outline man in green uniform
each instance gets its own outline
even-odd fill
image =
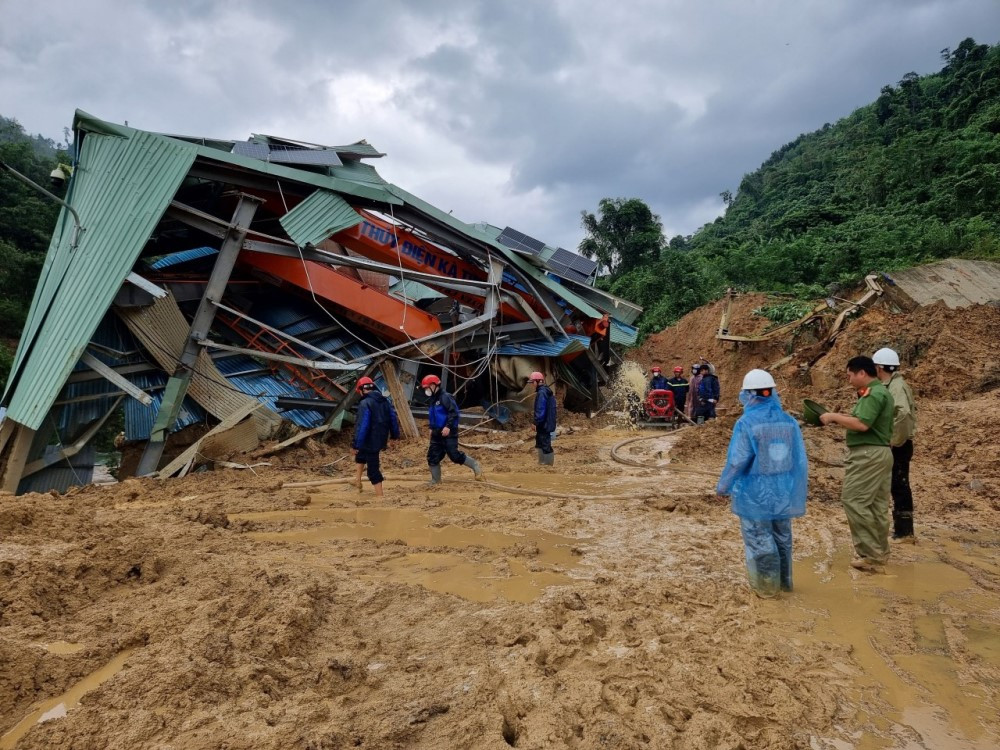
[[[851,414],[825,413],[820,418],[824,425],[835,424],[847,428],[846,443],[849,451],[842,493],[842,498],[857,556],[850,564],[857,569],[869,572],[880,572],[889,555],[889,502],[893,459],[889,446],[893,431],[894,402],[890,393],[877,377],[876,366],[871,358],[858,355],[847,362],[848,382],[857,390],[859,399]]]

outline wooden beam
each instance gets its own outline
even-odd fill
[[[22,478],[28,455],[35,436],[36,431],[18,423],[12,422],[16,431],[10,445],[9,451],[6,456],[6,461],[0,476],[0,489],[15,495]],[[5,423],[11,420],[5,418]]]
[[[238,410],[224,419],[201,438],[190,446],[186,450],[160,470],[153,475],[162,478],[167,478],[179,471],[192,461],[196,456],[203,441],[210,436],[216,435],[230,429],[265,405],[259,402],[254,404],[249,404],[245,407]]]
[[[381,367],[382,374],[385,380],[397,414],[402,435],[407,438],[412,439],[419,437],[419,432],[403,387],[399,377],[395,363],[388,359]]]
[[[118,387],[122,391],[146,406],[150,406],[154,402],[150,396],[122,376],[112,368],[85,350],[81,356],[80,361]]]

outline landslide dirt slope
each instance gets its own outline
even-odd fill
[[[580,748],[831,748],[858,745],[979,750],[1000,743],[1000,660],[993,637],[1000,626],[998,411],[990,333],[1000,329],[995,308],[921,312],[901,317],[874,309],[852,325],[810,375],[793,359],[780,374],[790,401],[810,392],[846,409],[852,396],[838,380],[841,363],[857,349],[922,337],[904,356],[920,400],[921,431],[912,471],[920,545],[895,550],[887,575],[876,579],[849,569],[850,540],[838,499],[843,473],[842,433],[812,427],[804,432],[811,460],[809,514],[795,522],[796,593],[769,603],[748,592],[738,523],[712,493],[735,413],[705,427],[647,439],[621,449],[646,469],[612,461],[611,447],[636,435],[575,417],[558,439],[555,471],[539,471],[528,431],[463,435],[493,482],[512,489],[464,482],[470,472],[446,462],[443,487],[425,489],[425,440],[396,444],[385,456],[386,498],[348,486],[288,487],[291,482],[353,475],[345,438],[288,451],[252,472],[217,471],[170,481],[136,480],[57,495],[0,496],[0,740],[43,700],[56,697],[123,652],[124,664],[63,717],[30,726],[16,748]],[[745,369],[785,357],[788,342],[729,349],[713,343],[721,307],[716,302],[654,337],[638,355],[687,365],[702,354],[716,363],[729,400]],[[957,354],[962,339],[969,373],[950,379],[939,368]],[[45,649],[60,640],[81,646],[63,655]],[[673,459],[696,471],[680,473],[663,466]]]

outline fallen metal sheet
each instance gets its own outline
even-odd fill
[[[177,368],[180,355],[190,327],[171,295],[169,295],[144,308],[117,309],[118,313],[129,329],[166,373],[173,373]],[[261,405],[257,399],[234,388],[218,370],[208,353],[203,351],[198,356],[187,394],[210,414],[221,419],[250,405]],[[260,408],[254,416],[259,436],[263,439],[274,433],[280,424],[282,418],[269,408]]]
[[[950,259],[938,262],[892,273],[889,277],[898,289],[918,305],[928,305],[940,301],[952,309],[967,307],[976,304],[985,304],[1000,300],[1000,263],[995,262],[960,259]]]
[[[202,457],[214,460],[227,458],[237,453],[245,453],[256,449],[259,445],[259,441],[254,424],[250,419],[220,433],[208,436],[204,439],[198,452]]]

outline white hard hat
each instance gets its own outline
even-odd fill
[[[874,363],[878,365],[893,366],[900,366],[900,361],[898,355],[894,350],[887,348],[882,348],[875,352],[872,358]]]
[[[742,386],[742,390],[753,390],[776,387],[775,381],[769,372],[761,369],[755,369],[750,371],[745,375]]]

